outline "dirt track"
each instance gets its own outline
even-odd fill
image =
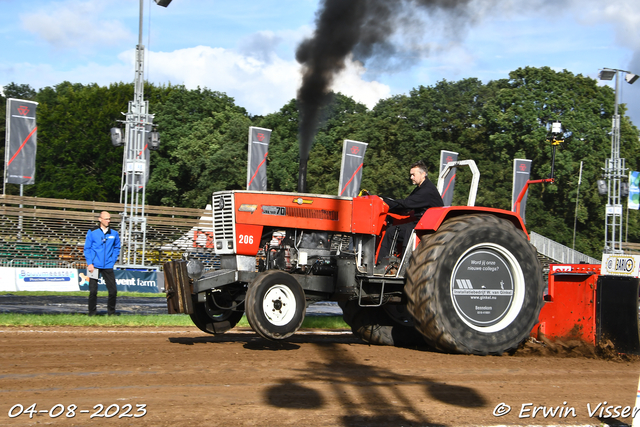
[[[605,405],[634,406],[640,365],[637,360],[606,360],[581,357],[533,356],[519,352],[515,356],[487,357],[439,354],[420,349],[376,347],[360,343],[349,334],[296,334],[289,342],[271,343],[246,330],[214,337],[204,335],[194,328],[131,329],[31,328],[4,328],[0,332],[0,425],[112,425],[169,426],[184,425],[255,426],[274,425],[317,426],[498,425],[593,425],[631,423],[631,417],[599,418],[600,409],[590,418],[587,403],[593,408],[606,401]],[[63,414],[53,419],[47,413],[9,417],[10,408],[16,413],[34,403],[37,410],[54,409],[54,415],[65,406]],[[534,406],[546,406],[547,410],[560,406],[563,416],[531,418]],[[90,418],[99,403],[109,408],[114,419]],[[146,404],[145,416],[116,418],[125,413],[127,404],[133,405],[128,415],[138,415],[136,404]],[[495,417],[492,412],[505,409],[501,402],[512,407],[507,415]],[[74,417],[65,418],[69,405],[77,405]],[[518,418],[523,404],[533,403],[525,408],[528,418]]]

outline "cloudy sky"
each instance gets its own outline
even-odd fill
[[[396,47],[394,57],[377,56],[362,63],[350,57],[344,71],[335,79],[333,88],[371,107],[381,98],[408,93],[413,87],[432,85],[443,79],[453,81],[474,76],[485,82],[507,77],[508,72],[524,66],[546,66],[596,78],[600,68],[607,67],[640,72],[640,3],[636,0],[463,0],[450,1],[465,4],[454,16],[432,11],[428,13],[416,7],[412,26],[396,32],[390,40]],[[183,84],[189,88],[204,87],[227,93],[252,114],[267,114],[278,110],[294,96],[301,81],[299,64],[295,60],[296,46],[313,33],[319,0],[174,0],[166,9],[149,0],[144,0],[143,43],[147,49],[145,64],[146,79],[157,84]],[[30,85],[36,89],[66,81],[107,85],[114,82],[132,82],[134,77],[134,49],[138,42],[139,0],[0,0],[0,86],[12,82]],[[634,85],[622,84],[621,99],[630,106],[629,115],[640,125],[640,80]],[[396,23],[401,28],[407,20]]]

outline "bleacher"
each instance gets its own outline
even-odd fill
[[[83,252],[85,237],[88,229],[98,226],[97,218],[102,210],[110,211],[113,229],[120,230],[121,215],[124,210],[124,204],[0,195],[0,266],[15,267],[57,267],[86,268]],[[213,248],[207,248],[207,239],[195,239],[212,231],[212,223],[210,210],[154,206],[145,206],[145,213],[147,217],[146,238],[145,265],[161,267],[164,262],[174,259],[178,259],[186,252],[202,261],[207,269],[219,267],[219,259],[213,255]],[[123,246],[127,245],[126,236],[121,236]]]

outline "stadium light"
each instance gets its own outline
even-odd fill
[[[600,80],[612,80],[613,78],[616,74],[616,70],[608,69],[604,69],[599,72],[598,76]]]
[[[118,147],[122,146],[124,142],[121,128],[114,127],[110,129],[111,136],[111,140],[114,147]]]

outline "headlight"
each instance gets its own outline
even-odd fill
[[[192,259],[187,262],[187,274],[191,279],[196,280],[200,278],[203,274],[204,270],[204,265],[200,260]]]

